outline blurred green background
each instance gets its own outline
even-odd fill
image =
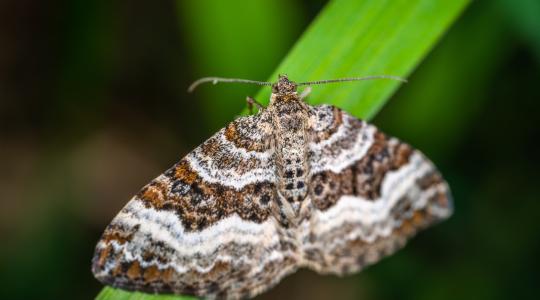
[[[5,0],[0,3],[0,221],[0,299],[91,299],[103,288],[89,272],[94,246],[106,225],[133,194],[244,109],[246,95],[255,95],[257,86],[220,85],[190,94],[184,92],[191,81],[201,76],[214,75],[265,80],[327,1],[290,0],[260,1],[72,1]],[[425,152],[440,168],[453,189],[456,211],[451,219],[418,235],[404,250],[355,276],[339,278],[302,271],[290,277],[259,299],[534,299],[539,289],[540,251],[539,140],[538,115],[540,111],[540,2],[536,0],[481,0],[473,2],[372,122],[385,131],[404,140]]]

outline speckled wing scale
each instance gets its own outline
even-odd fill
[[[298,97],[295,84],[283,76],[274,84],[270,105],[255,115],[239,118],[221,130],[145,187],[124,207],[107,228],[97,246],[93,262],[93,272],[101,282],[118,288],[148,292],[193,295],[207,298],[232,299],[253,297],[275,285],[285,276],[304,266],[320,272],[342,275],[353,273],[396,251],[417,231],[450,216],[452,212],[449,188],[431,162],[418,151],[339,109],[329,105],[309,106]]]

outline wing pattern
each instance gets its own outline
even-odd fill
[[[258,115],[239,118],[220,131],[171,168],[143,188],[121,211],[107,228],[97,246],[93,262],[93,271],[97,278],[107,284],[124,289],[150,292],[186,294],[216,298],[243,298],[256,294],[278,282],[281,278],[297,268],[297,247],[291,234],[279,227],[270,215],[275,198],[275,188],[276,180],[272,162],[272,151],[268,144],[268,121]]]
[[[383,257],[392,253],[404,245],[407,239],[420,229],[447,217],[452,213],[451,200],[448,186],[431,162],[418,151],[394,138],[385,135],[374,127],[332,106],[324,105],[312,107],[311,112],[314,135],[316,137],[310,147],[315,152],[310,163],[316,167],[312,168],[310,194],[314,210],[310,219],[303,223],[301,235],[303,256],[302,264],[319,272],[343,275],[356,272],[365,266],[376,262]]]
[[[278,199],[278,187],[286,185],[276,169],[275,133],[271,114],[263,112],[253,116],[239,118],[221,130],[145,187],[124,207],[107,228],[97,246],[93,262],[93,272],[100,281],[119,288],[157,293],[172,293],[205,297],[234,299],[252,297],[277,284],[283,277],[301,267],[308,267],[321,273],[350,274],[374,263],[397,250],[420,229],[450,216],[452,209],[449,188],[432,163],[418,151],[394,138],[386,136],[374,127],[333,106],[308,106],[307,135],[310,141],[307,146],[308,193],[302,205],[308,212],[295,226],[287,226],[278,219],[285,218]]]

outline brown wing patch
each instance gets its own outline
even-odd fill
[[[389,171],[395,171],[407,163],[412,152],[412,148],[408,145],[400,142],[395,139],[390,142],[386,135],[379,131],[375,133],[373,144],[366,155],[354,165],[355,179],[355,194],[366,199],[374,200],[380,197],[382,180]]]
[[[311,183],[311,193],[312,199],[316,207],[321,210],[325,210],[334,205],[339,198],[344,195],[360,196],[365,199],[372,200],[379,199],[381,192],[381,185],[384,178],[388,172],[397,170],[408,162],[413,150],[409,145],[400,142],[395,139],[389,139],[382,132],[377,132],[374,137],[374,141],[367,154],[354,164],[343,170],[339,173],[335,173],[331,171],[323,171],[312,176]]]
[[[271,127],[268,120],[263,117],[265,116],[257,115],[255,116],[251,116],[238,119],[228,124],[224,131],[224,135],[227,140],[232,143],[238,148],[244,149],[247,151],[264,152],[268,149],[267,140],[264,139],[264,134],[256,134],[263,132],[265,128]],[[209,152],[210,156],[213,153]]]
[[[187,230],[201,230],[234,213],[238,214],[243,219],[259,223],[265,221],[270,215],[270,207],[272,200],[276,197],[274,183],[260,182],[247,185],[240,190],[214,183],[205,182],[197,173],[192,170],[186,160],[183,160],[142,189],[136,196],[148,207],[175,212]]]

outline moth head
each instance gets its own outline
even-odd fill
[[[278,80],[276,83],[272,84],[272,92],[275,94],[290,94],[296,92],[297,88],[297,84],[293,82],[288,79],[287,75],[282,74],[278,76]]]

